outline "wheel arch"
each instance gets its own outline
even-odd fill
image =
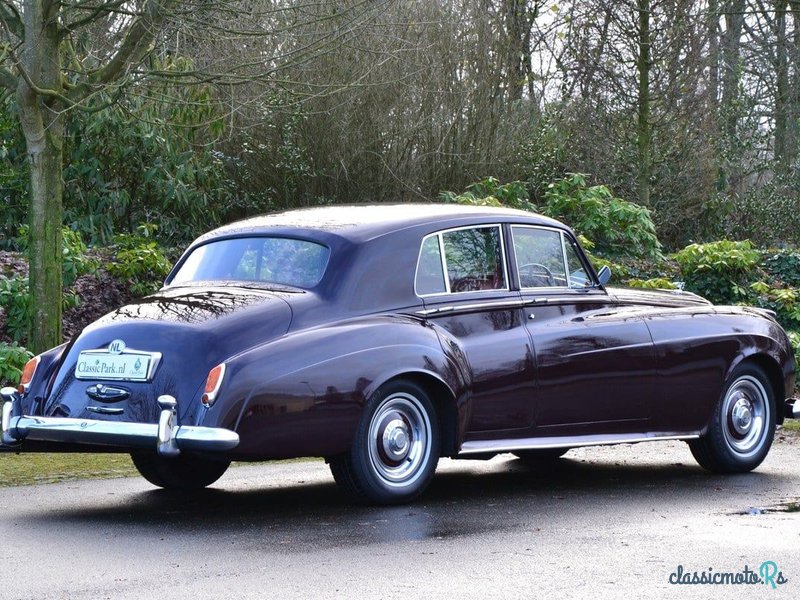
[[[784,411],[784,403],[783,401],[786,397],[785,382],[784,384],[783,373],[777,361],[772,357],[766,354],[760,353],[757,353],[746,356],[741,356],[740,359],[733,364],[726,375],[726,382],[733,372],[742,365],[753,364],[761,368],[767,376],[774,395],[775,403],[775,418],[777,424],[782,424],[785,416]]]
[[[408,380],[422,387],[427,393],[437,412],[440,436],[441,456],[448,456],[456,453],[458,442],[458,413],[456,395],[449,385],[443,380],[429,372],[419,371],[408,371],[395,375],[384,381],[381,385],[398,380]]]

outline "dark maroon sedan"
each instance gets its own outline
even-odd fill
[[[381,503],[408,501],[421,493],[432,478],[440,456],[471,458],[510,452],[530,462],[553,459],[579,446],[675,439],[687,441],[701,466],[716,472],[746,472],[760,465],[770,448],[776,425],[800,410],[789,398],[794,390],[794,356],[785,332],[767,312],[744,307],[716,307],[692,293],[607,289],[608,269],[596,273],[568,228],[556,221],[521,211],[445,205],[402,205],[319,208],[261,217],[219,228],[194,241],[174,268],[160,292],[111,313],[85,329],[74,341],[37,356],[26,366],[19,390],[3,388],[2,442],[23,451],[130,452],[141,475],[157,486],[181,489],[201,488],[217,481],[231,462],[311,456],[325,457],[337,482],[358,499]]]

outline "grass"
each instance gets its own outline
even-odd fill
[[[800,419],[785,419],[783,425],[784,430],[796,432],[800,432]]]
[[[51,453],[34,453],[16,454],[9,452],[0,452],[0,487],[9,487],[89,479],[104,479],[122,477],[139,476],[128,454]],[[280,462],[303,462],[319,460],[315,458],[301,457]],[[250,463],[234,462],[231,466],[254,464]]]
[[[4,452],[0,454],[0,487],[50,483],[83,479],[98,479],[135,476],[137,472],[128,454],[76,454],[54,453],[36,453],[18,454]]]

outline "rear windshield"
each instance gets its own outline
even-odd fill
[[[197,247],[185,260],[171,281],[172,285],[203,281],[236,281],[283,285],[304,288],[314,287],[321,280],[327,264],[330,251],[326,246],[310,241],[286,238],[266,237],[254,237],[219,240]]]

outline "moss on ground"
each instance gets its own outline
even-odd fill
[[[84,454],[38,453],[17,454],[6,452],[0,452],[0,487],[49,483],[82,479],[96,479],[135,476],[137,472],[128,454]]]
[[[784,430],[796,432],[800,433],[800,419],[785,419],[783,425]]]

